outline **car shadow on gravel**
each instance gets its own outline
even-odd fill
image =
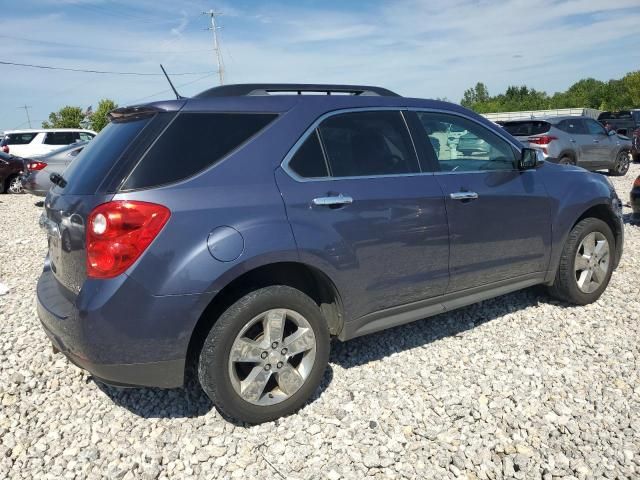
[[[544,287],[537,286],[498,297],[411,323],[343,342],[333,342],[330,362],[338,364],[344,368],[356,367],[391,355],[418,347],[422,347],[446,337],[452,337],[502,316],[542,303],[552,303],[559,306],[570,306],[556,301],[547,295]]]
[[[103,393],[107,395],[113,402],[134,414],[143,418],[196,418],[207,414],[215,407],[200,386],[196,378],[195,372],[189,372],[184,388],[169,389],[149,388],[119,388],[105,384],[93,377],[89,377]],[[305,406],[316,401],[328,387],[333,378],[333,370],[329,365],[317,390],[305,404]],[[251,426],[226,416],[218,411],[219,415],[227,421],[237,426],[246,427]]]

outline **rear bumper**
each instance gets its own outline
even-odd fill
[[[44,330],[55,348],[65,354],[72,362],[106,383],[121,386],[141,386],[167,388],[183,386],[185,362],[190,337],[198,317],[200,295],[161,297],[152,296],[140,285],[124,275],[107,281],[88,280],[75,298],[61,286],[49,268],[45,267],[37,286],[37,310]]]
[[[21,182],[24,189],[29,193],[38,196],[45,197],[48,191],[48,187],[47,189],[37,183],[35,177],[35,173],[31,173],[21,177]]]

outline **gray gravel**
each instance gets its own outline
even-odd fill
[[[37,319],[33,292],[47,244],[37,225],[40,209],[28,195],[1,195],[0,202],[0,281],[10,288],[0,299],[0,478],[190,478],[422,478],[640,478],[640,319],[640,228],[626,225],[626,252],[608,290],[596,304],[573,308],[551,301],[538,287],[436,317],[334,346],[329,369],[317,397],[298,414],[261,426],[243,427],[224,421],[194,383],[184,390],[118,389],[105,387],[52,351]],[[626,178],[612,179],[625,202],[640,165],[633,165]]]

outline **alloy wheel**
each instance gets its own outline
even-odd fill
[[[13,194],[17,194],[22,193],[23,189],[23,187],[21,181],[19,177],[15,177],[11,179],[8,190]]]
[[[609,268],[610,256],[610,249],[608,239],[601,233],[596,231],[587,234],[580,244],[576,253],[574,265],[576,282],[580,291],[588,294],[593,292],[599,288],[606,280]]]
[[[621,176],[625,175],[629,169],[630,163],[629,155],[625,152],[621,152],[618,157],[616,164],[616,173]]]
[[[316,340],[314,332],[308,321],[301,314],[289,309],[271,309],[255,317],[245,325],[235,338],[230,351],[228,362],[228,368],[232,386],[237,394],[246,401],[255,405],[272,405],[285,401],[298,391],[306,381],[315,363],[316,351]]]

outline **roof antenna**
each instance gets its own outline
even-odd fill
[[[167,80],[176,96],[176,97],[178,100],[186,98],[179,94],[171,81],[167,73],[162,64],[160,64],[160,66]]]

